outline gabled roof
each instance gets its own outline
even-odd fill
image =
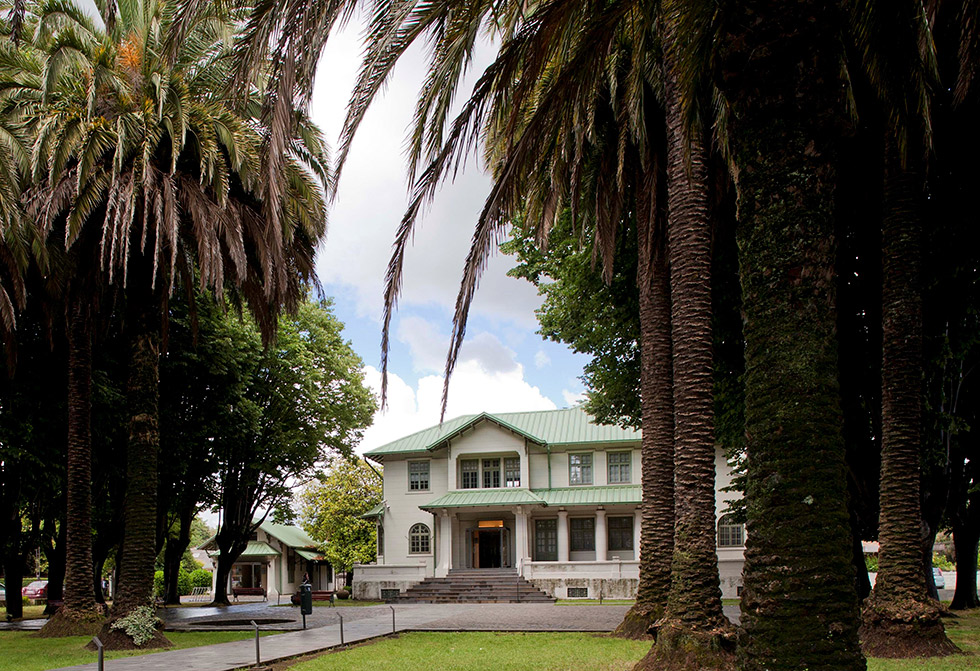
[[[511,413],[485,413],[461,416],[368,451],[365,455],[377,460],[387,455],[425,452],[436,449],[468,429],[484,421],[488,421],[542,446],[576,445],[594,443],[637,443],[640,439],[640,432],[615,426],[599,425],[580,407],[566,409]]]
[[[303,529],[297,526],[276,524],[265,520],[259,527],[263,531],[279,540],[291,548],[316,548],[317,544]]]

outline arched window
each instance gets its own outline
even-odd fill
[[[718,547],[742,547],[745,543],[745,536],[744,525],[734,521],[732,515],[723,515],[718,522],[718,526],[717,543]]]
[[[424,524],[419,523],[412,526],[409,533],[409,550],[410,554],[428,554],[430,551],[430,529]]]

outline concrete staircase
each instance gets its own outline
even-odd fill
[[[515,569],[459,569],[450,571],[446,578],[429,578],[410,588],[400,595],[399,600],[403,602],[426,603],[554,603],[555,599],[549,596],[518,575]]]

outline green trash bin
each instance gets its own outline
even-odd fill
[[[309,615],[313,613],[312,596],[312,586],[309,584],[302,584],[300,587],[300,596],[301,614],[305,615]]]

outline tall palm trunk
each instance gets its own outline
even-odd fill
[[[671,585],[666,614],[657,625],[657,643],[648,659],[647,668],[688,668],[694,660],[700,669],[720,669],[733,667],[734,629],[723,613],[715,540],[715,443],[713,413],[713,384],[711,266],[711,223],[709,219],[705,149],[697,133],[685,134],[676,63],[668,54],[666,65],[667,179],[668,205],[668,259],[670,267],[671,315],[674,403],[674,486],[675,508],[674,547],[671,564]],[[677,21],[665,20],[665,53],[669,54],[676,39]]]
[[[861,636],[864,653],[878,657],[919,657],[953,653],[956,649],[945,634],[938,602],[929,598],[922,566],[920,494],[922,443],[922,416],[921,401],[923,389],[922,306],[920,269],[922,250],[921,199],[924,187],[915,169],[904,164],[894,134],[885,144],[884,209],[882,227],[882,431],[879,534],[880,550],[876,585],[864,609]]]
[[[728,21],[719,41],[718,81],[730,105],[729,141],[732,147],[738,196],[740,257],[746,361],[745,396],[747,451],[747,532],[738,663],[742,671],[852,671],[866,668],[858,640],[859,608],[852,574],[836,337],[834,206],[837,148],[846,109],[837,40],[840,29],[837,3],[826,0],[742,0],[738,20]]]
[[[124,529],[121,547],[118,586],[114,596],[113,619],[124,617],[138,607],[152,605],[157,536],[156,498],[158,479],[159,427],[159,383],[160,339],[162,325],[160,295],[150,284],[149,278],[134,273],[136,281],[132,281],[127,297],[127,329],[129,333],[130,351],[128,388],[130,419],[127,453],[127,485],[124,504]],[[116,629],[116,635],[109,635],[106,641],[107,647],[126,647],[130,645]],[[159,633],[143,647],[158,647],[170,645],[165,637]]]
[[[56,616],[51,618],[40,632],[41,636],[63,636],[71,634],[97,633],[101,619],[98,613],[93,590],[91,472],[92,333],[90,309],[84,297],[74,293],[70,300],[67,329],[68,349],[68,410],[66,548],[65,560],[66,568],[63,596],[64,604]]]
[[[668,271],[662,233],[656,230],[656,179],[650,172],[643,172],[638,190],[637,211],[639,305],[640,315],[642,438],[641,447],[642,489],[643,493],[641,533],[639,546],[640,574],[636,601],[615,633],[628,639],[647,636],[653,624],[663,615],[670,587],[670,560],[673,550],[674,505],[673,486],[674,433],[670,295]]]

